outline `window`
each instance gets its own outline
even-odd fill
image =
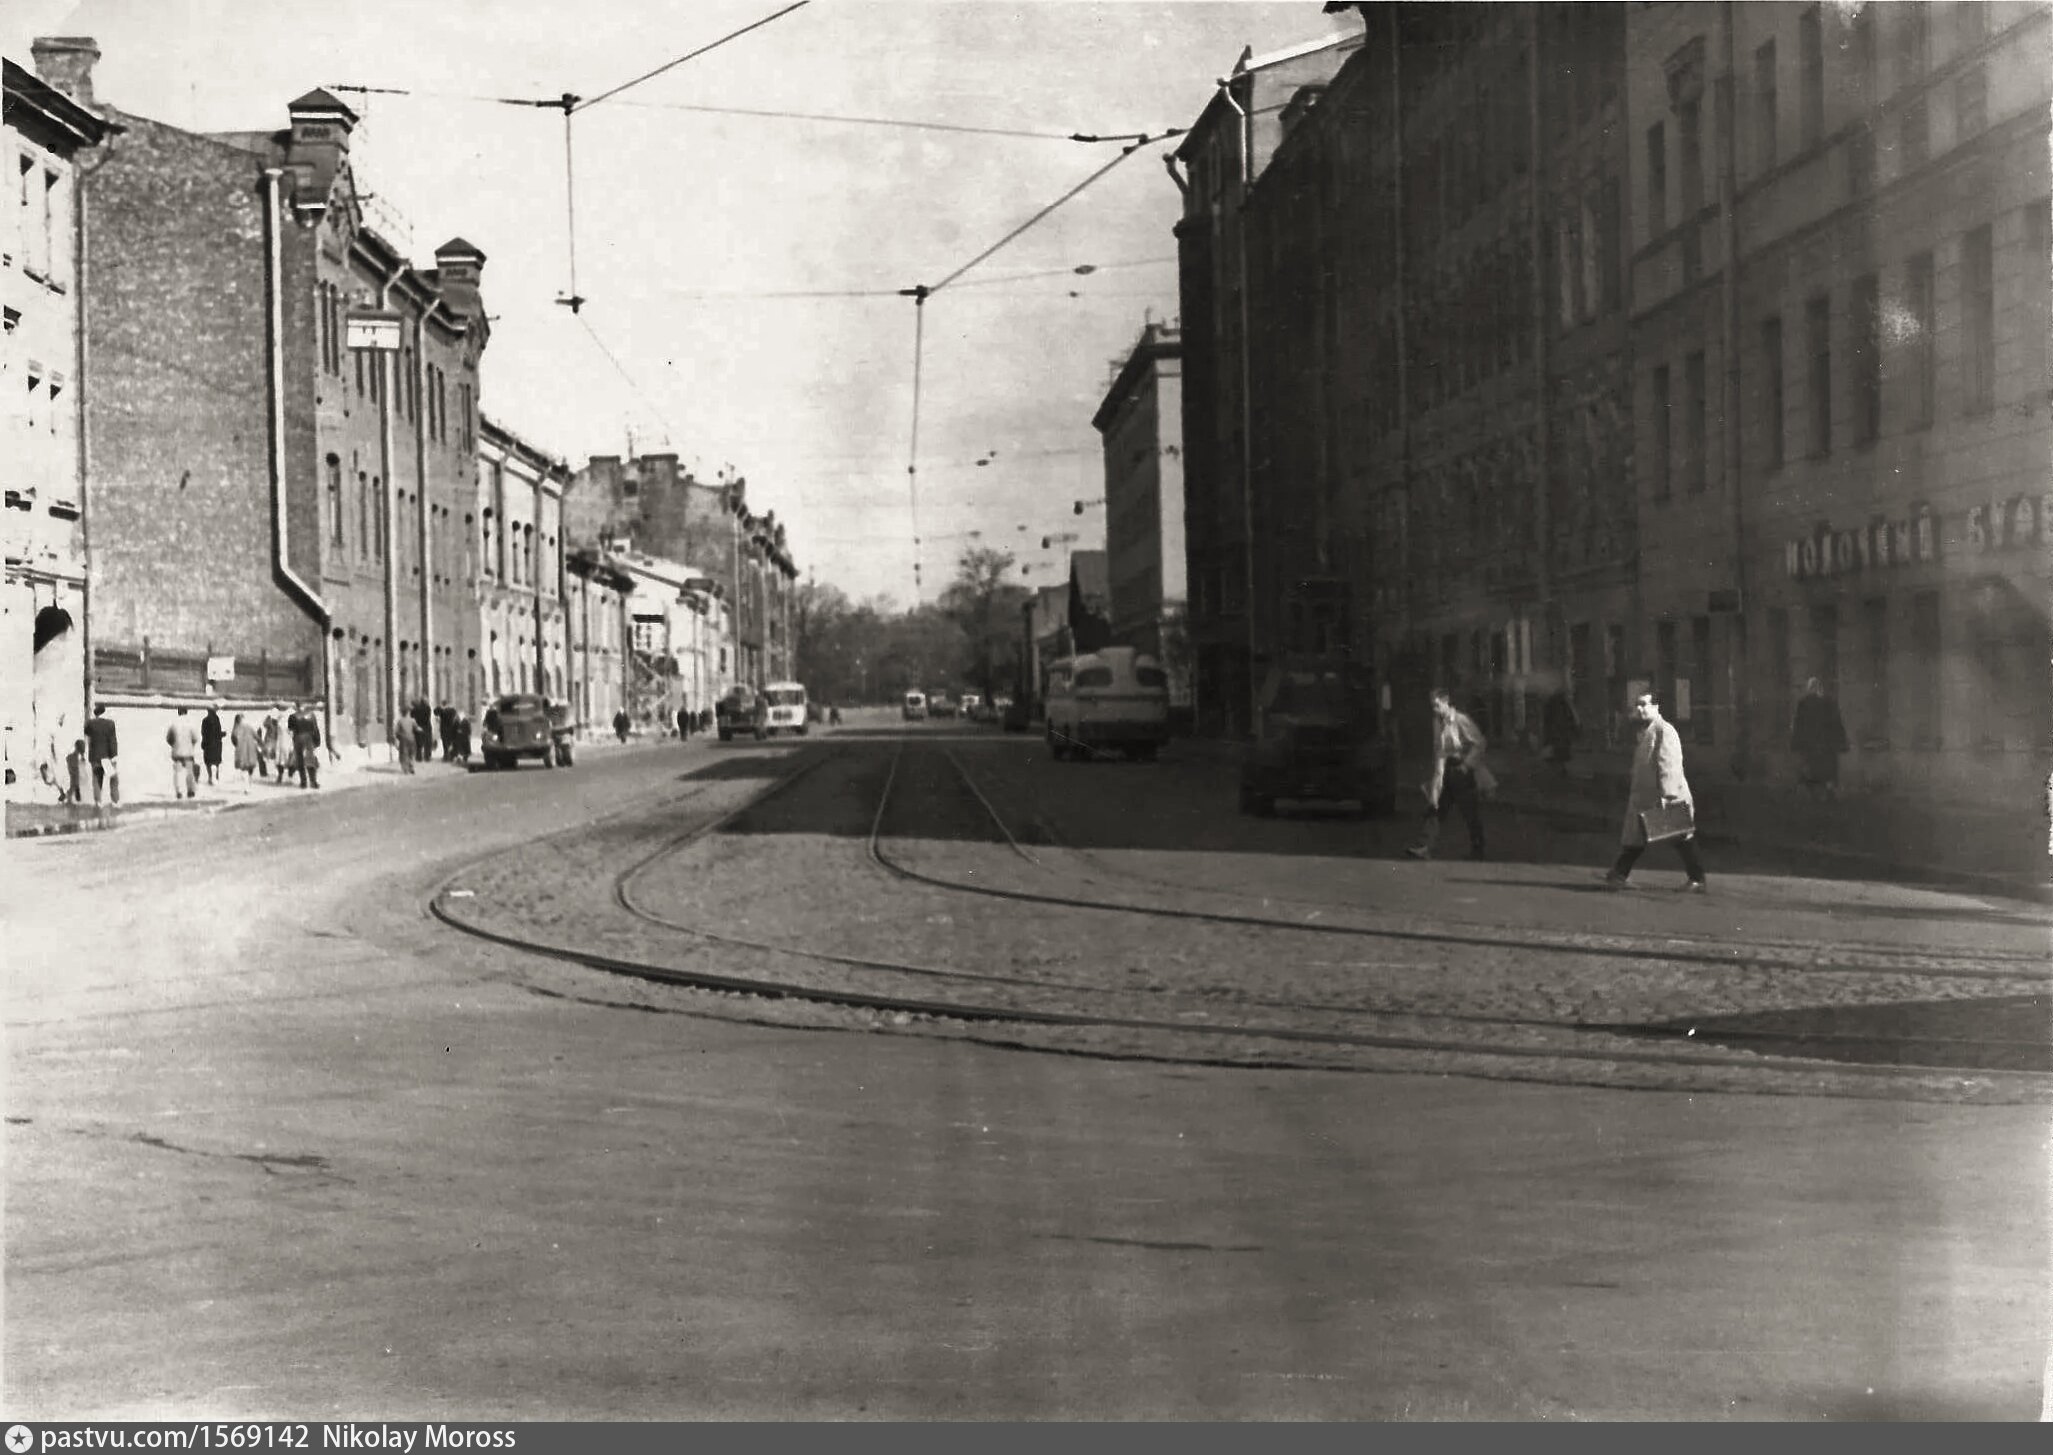
[[[1863,740],[1874,745],[1884,745],[1888,741],[1890,721],[1888,600],[1878,596],[1862,602],[1863,700]]]
[[[1800,126],[1802,147],[1807,150],[1820,144],[1824,131],[1824,66],[1820,6],[1813,4],[1801,13],[1799,20],[1800,54]]]
[[[370,482],[373,505],[373,524],[375,532],[372,547],[372,554],[381,561],[386,553],[388,506],[383,483],[374,476]]]
[[[341,464],[337,455],[331,454],[326,457],[328,514],[330,523],[330,539],[332,546],[341,547],[345,545],[345,514],[344,491]]]
[[[1808,675],[1818,678],[1827,693],[1835,699],[1840,698],[1839,625],[1837,605],[1830,603],[1817,603],[1808,608],[1813,651]]]
[[[1597,220],[1597,243],[1599,255],[1599,280],[1602,308],[1607,313],[1617,312],[1623,305],[1623,277],[1621,235],[1621,204],[1619,183],[1615,177],[1606,177],[1599,192]]]
[[[1987,88],[1986,73],[1982,67],[1976,65],[1958,77],[1953,88],[1953,101],[1955,113],[1955,145],[1983,131],[1987,124]]]
[[[1899,84],[1908,85],[1922,78],[1929,70],[1929,6],[1922,0],[1906,0],[1888,7],[1893,14],[1900,17],[1899,69]]]
[[[1649,237],[1657,236],[1667,229],[1666,207],[1667,168],[1664,124],[1657,122],[1647,128],[1646,136],[1647,158],[1647,208]]]
[[[1665,364],[1654,368],[1651,393],[1653,432],[1652,457],[1653,479],[1653,499],[1665,502],[1671,496],[1671,454],[1672,408],[1670,370]]]
[[[1768,612],[1769,650],[1769,680],[1767,684],[1766,706],[1777,733],[1786,733],[1792,725],[1792,670],[1789,614],[1786,608],[1774,607]]]
[[[1939,747],[1941,739],[1942,646],[1938,592],[1928,591],[1914,594],[1911,599],[1911,664],[1909,701],[1913,747],[1931,749]]]
[[[1702,151],[1700,128],[1700,99],[1692,97],[1682,102],[1677,109],[1681,176],[1681,221],[1687,223],[1693,220],[1704,205]]]
[[[1856,444],[1873,442],[1880,433],[1881,395],[1880,325],[1878,279],[1870,273],[1854,280],[1849,300],[1854,397],[1853,437]]]
[[[1772,171],[1777,159],[1777,111],[1776,46],[1772,39],[1765,42],[1756,50],[1754,59],[1755,103],[1753,124],[1756,166],[1763,173]]]
[[[1762,363],[1763,429],[1766,467],[1771,470],[1779,468],[1784,462],[1785,418],[1785,378],[1781,319],[1777,316],[1762,321],[1760,332]]]
[[[1829,455],[1831,448],[1831,400],[1832,382],[1829,319],[1829,295],[1813,296],[1806,304],[1806,352],[1809,365],[1807,399],[1810,453],[1814,456]]]
[[[1926,95],[1918,94],[1905,103],[1902,112],[1900,126],[1901,172],[1907,172],[1924,164],[1929,159],[1929,121]]]
[[[1654,689],[1657,701],[1664,711],[1680,722],[1684,716],[1677,690],[1677,683],[1680,672],[1678,625],[1672,620],[1663,620],[1656,623],[1656,669]]]
[[[1907,265],[1905,306],[1906,320],[1905,368],[1908,396],[1907,425],[1914,429],[1928,428],[1934,420],[1935,406],[1936,359],[1933,257],[1929,252],[1910,257]]]
[[[1963,411],[1970,414],[1985,413],[1993,407],[1995,362],[1994,335],[1994,289],[1990,226],[1986,224],[1965,235],[1962,255]]]
[[[370,514],[371,507],[370,503],[371,493],[369,478],[365,472],[359,471],[357,475],[358,515],[358,558],[363,559],[368,556],[371,531]]]
[[[1704,353],[1698,350],[1685,358],[1686,430],[1685,453],[1686,488],[1690,494],[1701,494],[1706,487],[1707,461],[1707,385]]]
[[[1715,679],[1712,658],[1712,624],[1709,616],[1692,617],[1692,689],[1691,718],[1694,728],[1694,740],[1704,745],[1715,741],[1714,709]]]
[[[354,369],[356,394],[362,398],[366,393],[365,364],[364,351],[360,349],[351,350]]]

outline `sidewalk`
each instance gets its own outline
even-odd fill
[[[395,787],[411,779],[430,780],[469,772],[465,765],[434,759],[421,762],[415,775],[407,775],[385,747],[372,750],[345,749],[339,758],[323,758],[319,789],[302,789],[282,776],[245,781],[240,773],[224,767],[218,785],[201,784],[197,799],[178,799],[162,789],[131,793],[125,776],[123,802],[98,809],[89,802],[75,805],[10,801],[5,804],[5,836],[9,839],[112,830],[129,823],[207,814],[290,799],[311,800],[327,794],[367,788]],[[610,736],[577,744],[577,756],[605,755],[647,745],[677,743],[677,739],[634,736],[625,745]],[[153,776],[168,778],[168,770]]]
[[[2046,805],[2022,802],[2014,813],[1871,794],[1818,803],[1792,783],[1692,781],[1701,836],[1710,845],[1734,845],[1835,862],[1876,878],[1917,881],[2053,902],[2053,857],[2049,857]],[[1621,825],[1628,792],[1630,757],[1624,750],[1579,751],[1564,771],[1535,752],[1492,746],[1487,761],[1499,780],[1496,803],[1614,831]],[[1189,738],[1174,740],[1173,755],[1224,772],[1233,772],[1242,751],[1239,743]]]

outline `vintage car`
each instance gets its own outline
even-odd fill
[[[765,735],[788,731],[801,736],[807,735],[809,718],[806,688],[801,683],[787,681],[768,683],[761,693],[767,704],[767,712],[763,730]]]
[[[716,702],[715,721],[718,739],[724,743],[739,733],[750,733],[760,738],[764,735],[767,706],[755,689],[744,684],[735,684]]]
[[[1396,755],[1365,674],[1344,658],[1331,655],[1290,655],[1271,665],[1262,685],[1256,735],[1246,750],[1240,773],[1239,803],[1242,813],[1272,814],[1278,801],[1352,801],[1360,814],[1391,812],[1396,800]]]
[[[548,699],[536,694],[507,694],[496,699],[485,711],[480,742],[482,766],[487,770],[516,766],[522,758],[536,758],[549,767],[559,766],[559,752],[556,725]]]

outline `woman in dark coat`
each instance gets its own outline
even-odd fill
[[[1807,681],[1804,697],[1798,702],[1792,727],[1791,746],[1801,765],[1800,778],[1816,797],[1833,798],[1836,794],[1840,756],[1850,747],[1842,719],[1834,700],[1825,694],[1821,681],[1814,677]]]
[[[201,747],[207,782],[211,785],[218,784],[226,732],[217,710],[210,706],[201,723]]]

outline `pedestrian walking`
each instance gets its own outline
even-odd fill
[[[1601,877],[1608,887],[1620,890],[1630,888],[1630,873],[1650,842],[1648,816],[1681,807],[1693,821],[1693,798],[1685,775],[1681,738],[1675,727],[1663,718],[1652,692],[1641,692],[1635,702],[1632,715],[1641,727],[1635,748],[1629,795],[1621,837],[1621,851],[1612,868]],[[1685,891],[1702,894],[1708,891],[1704,872],[1693,841],[1694,827],[1678,836],[1664,836],[1662,841],[1674,843],[1688,876]]]
[[[1454,707],[1445,688],[1432,691],[1433,729],[1433,752],[1430,770],[1421,785],[1427,804],[1420,842],[1406,849],[1411,858],[1432,859],[1442,825],[1450,810],[1459,807],[1468,831],[1472,858],[1487,858],[1480,803],[1485,768],[1482,760],[1487,742],[1472,718]]]
[[[1551,693],[1544,706],[1542,718],[1542,735],[1550,761],[1565,771],[1580,733],[1580,721],[1568,691],[1564,688]]]
[[[282,782],[286,771],[284,756],[281,752],[282,727],[279,713],[282,708],[275,708],[266,715],[258,731],[259,775],[269,778],[275,768],[278,777]]]
[[[286,724],[291,740],[294,766],[301,788],[319,788],[319,755],[323,737],[316,716],[298,704]]]
[[[424,698],[416,698],[410,710],[415,739],[415,756],[418,761],[427,761],[432,757],[433,739],[433,717],[430,707]]]
[[[680,705],[676,715],[676,722],[680,739],[688,741],[691,734],[693,715],[687,706]]]
[[[254,778],[260,761],[258,733],[256,729],[243,714],[237,713],[229,733],[234,768],[243,773],[246,793]]]
[[[211,786],[217,786],[223,757],[225,730],[217,709],[210,705],[200,725],[201,748],[207,783]]]
[[[405,715],[397,715],[391,725],[391,736],[398,762],[403,773],[410,775],[415,773],[415,760],[418,742],[417,727],[412,718]]]
[[[95,806],[101,805],[103,792],[107,793],[109,804],[118,804],[120,800],[118,765],[118,735],[114,721],[107,717],[105,704],[97,704],[85,728],[88,744],[89,765],[92,773]]]
[[[79,738],[65,760],[67,788],[60,790],[60,803],[77,804],[82,802],[84,781],[89,772],[89,748],[86,738]]]
[[[167,731],[165,740],[171,752],[174,798],[197,798],[199,737],[186,708],[182,706],[176,709],[176,716]]]
[[[453,708],[445,704],[437,708],[435,716],[440,737],[443,761],[455,761],[455,724],[456,714]]]
[[[1819,678],[1813,677],[1807,680],[1804,694],[1797,704],[1792,725],[1791,746],[1800,763],[1799,781],[1808,788],[1814,798],[1836,799],[1840,757],[1850,747],[1837,702],[1826,693]]]
[[[627,743],[631,726],[631,720],[625,709],[616,713],[612,724],[620,743]]]

